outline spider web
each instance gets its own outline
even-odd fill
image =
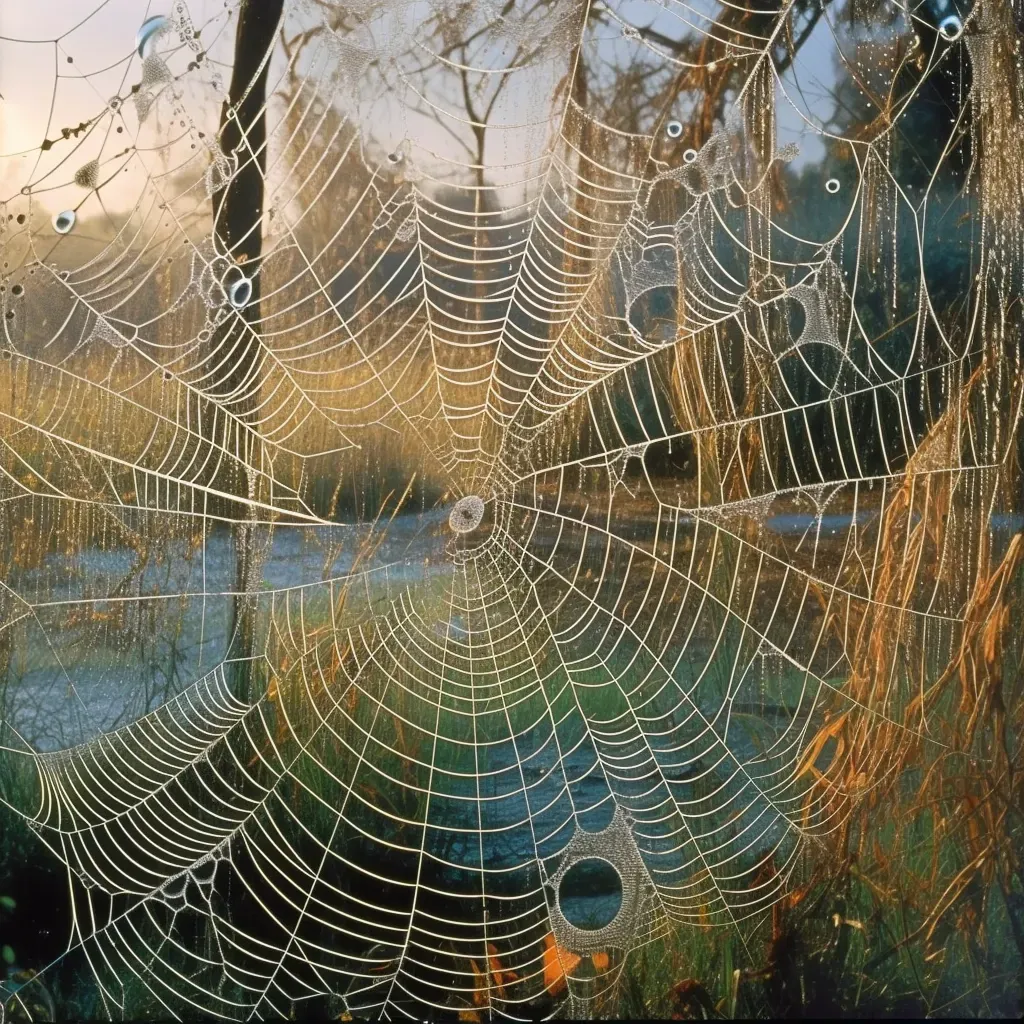
[[[588,1014],[621,976],[628,952],[676,927],[741,926],[782,899],[806,856],[886,774],[884,760],[841,739],[849,722],[940,752],[924,721],[905,717],[923,674],[949,659],[977,571],[977,538],[999,532],[992,480],[1010,437],[997,415],[977,420],[967,407],[1003,408],[1014,370],[976,380],[980,302],[967,297],[949,317],[930,268],[987,186],[942,173],[966,147],[968,43],[976,79],[1000,57],[963,12],[876,5],[785,4],[777,10],[681,2],[335,3],[289,0],[254,81],[231,93],[238,4],[75,4],[1,39],[41,71],[3,84],[7,105],[38,94],[45,142],[10,129],[4,145],[2,443],[5,769],[23,788],[6,796],[68,868],[74,899],[73,947],[84,949],[109,1015],[280,1017],[306,1002],[334,1015],[551,1014],[564,994],[571,1014]],[[901,121],[938,78],[958,97],[934,164],[912,182],[900,178]],[[927,651],[925,668],[894,655],[859,689],[860,633],[880,619]],[[257,174],[263,195],[245,233],[233,239],[213,216],[234,183]],[[970,497],[957,530],[931,548],[915,532],[943,487]],[[615,869],[615,892],[572,894],[572,870],[597,859]],[[867,112],[844,120],[833,98],[841,84]],[[987,235],[968,252],[966,276],[987,268]]]

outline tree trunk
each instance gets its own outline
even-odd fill
[[[243,467],[225,489],[240,496],[235,512],[236,585],[228,657],[232,659],[231,684],[239,699],[253,700],[258,683],[254,672],[256,599],[260,563],[255,512],[250,503],[256,497],[258,444],[247,426],[252,422],[260,390],[261,366],[258,331],[261,317],[261,289],[259,272],[262,248],[267,132],[266,123],[267,81],[271,54],[282,15],[284,0],[242,0],[238,17],[233,68],[228,98],[221,114],[220,147],[234,170],[224,187],[213,193],[214,232],[218,253],[236,264],[252,288],[246,303],[220,320],[212,337],[211,361],[217,372],[213,386],[216,402],[233,415],[215,417],[212,423],[223,422],[224,449],[240,458]]]

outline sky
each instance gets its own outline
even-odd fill
[[[0,4],[0,199],[9,198],[30,181],[38,204],[51,214],[70,208],[88,216],[97,201],[71,182],[76,171],[94,157],[101,159],[102,195],[107,209],[132,207],[148,183],[191,158],[199,131],[209,137],[216,128],[222,96],[212,82],[219,72],[221,89],[229,80],[234,24],[223,0],[189,0],[187,11],[201,38],[191,49],[180,45],[167,59],[173,73],[180,74],[196,49],[203,48],[205,64],[198,84],[166,95],[140,125],[129,91],[141,79],[141,61],[135,49],[136,31],[148,17],[168,13],[172,4],[155,0],[10,0]],[[488,134],[488,179],[499,185],[525,177],[544,151],[553,129],[551,96],[566,61],[566,46],[553,28],[548,51],[504,93],[491,118],[503,130]],[[463,112],[449,102],[449,115],[424,116],[439,97],[379,93],[365,98],[358,116],[366,134],[372,134],[385,152],[409,139],[423,161],[467,163],[469,158],[452,133],[469,138]],[[804,120],[836,80],[835,41],[824,18],[778,90],[779,145],[798,140],[802,162],[820,159],[824,147]],[[615,7],[601,46],[622,46],[619,22],[649,23],[678,35],[686,25],[700,29],[716,9],[712,0],[676,6],[670,13],[662,3],[626,0]],[[425,0],[385,5],[339,59],[346,60],[362,46],[377,45],[390,34],[393,53],[414,42],[415,28],[431,11]],[[64,141],[60,129],[72,129],[94,118],[93,128]],[[97,118],[112,97],[120,97],[123,106],[116,115]],[[45,138],[54,142],[45,153],[39,149]],[[183,126],[176,145],[166,143]],[[124,154],[133,144],[138,152],[130,158]],[[174,49],[173,38],[162,47]]]

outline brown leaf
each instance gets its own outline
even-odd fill
[[[552,933],[548,933],[544,939],[545,947],[543,957],[545,987],[550,994],[556,995],[566,986],[566,979],[577,967],[581,958],[575,954],[558,946]]]

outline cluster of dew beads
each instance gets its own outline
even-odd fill
[[[484,501],[478,495],[469,495],[458,500],[450,513],[449,520],[450,528],[457,533],[469,533],[478,527],[484,515],[485,507]]]

